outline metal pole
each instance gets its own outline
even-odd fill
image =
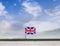
[[[25,34],[25,40],[26,38],[26,32]]]
[[[25,29],[25,40],[26,38],[26,27]]]

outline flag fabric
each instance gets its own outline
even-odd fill
[[[36,28],[34,27],[26,27],[25,29],[25,33],[28,34],[35,34],[36,32]]]

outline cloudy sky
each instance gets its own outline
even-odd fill
[[[48,31],[60,28],[60,0],[0,0],[0,38],[24,38],[25,34],[24,32],[24,28],[27,26],[32,26],[36,27],[36,31],[37,33],[42,32]]]

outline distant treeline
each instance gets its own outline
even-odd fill
[[[0,41],[60,41],[60,39],[0,39]]]

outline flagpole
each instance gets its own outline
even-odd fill
[[[25,34],[25,40],[26,38],[26,32]]]
[[[26,38],[26,27],[25,29],[25,40]]]

